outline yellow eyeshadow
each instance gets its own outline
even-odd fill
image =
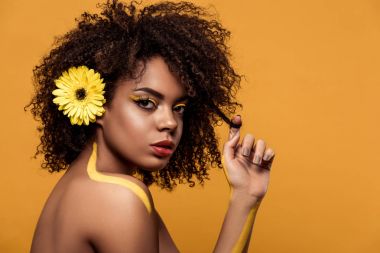
[[[157,102],[150,97],[145,95],[141,96],[129,95],[130,98],[135,101],[145,100],[149,100],[150,101],[156,105],[157,105]]]
[[[130,98],[135,101],[146,100],[148,100],[152,102],[157,106],[157,102],[153,99],[150,97],[146,95],[140,96],[133,95],[129,95]],[[178,104],[174,107],[182,106],[184,107],[188,106],[184,103],[180,103],[182,104]]]
[[[185,108],[186,104],[182,103],[183,104],[178,104],[174,107],[180,106],[184,106]]]
[[[150,97],[145,96],[141,96],[129,95],[130,98],[136,101],[143,99],[146,99]]]

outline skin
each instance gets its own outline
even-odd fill
[[[110,252],[179,252],[174,243],[164,223],[155,208],[151,193],[144,183],[131,175],[137,167],[152,171],[163,169],[171,157],[160,157],[154,154],[150,145],[161,140],[170,139],[177,148],[181,138],[183,129],[182,113],[187,102],[184,88],[171,73],[162,58],[156,57],[147,62],[145,71],[140,80],[120,80],[111,104],[107,105],[105,114],[97,120],[98,126],[94,140],[87,145],[55,186],[44,207],[37,225],[30,252]],[[260,167],[261,162],[252,159],[257,155],[261,158],[265,155],[273,160],[274,150],[266,149],[264,140],[258,140],[254,146],[254,137],[248,133],[239,145],[240,131],[231,127],[228,140],[224,146],[223,153],[226,175],[231,188],[231,200],[214,252],[246,252],[257,209],[267,190],[269,179],[269,169]],[[153,212],[147,212],[146,206],[131,188],[116,184],[90,178],[87,167],[94,150],[93,141],[97,143],[96,160],[93,165],[97,172],[103,174],[98,179],[115,177],[139,187],[145,193]],[[150,88],[162,94],[161,98],[144,91],[135,91],[142,88]],[[151,101],[137,101],[136,96],[149,96]],[[233,120],[235,124],[242,124],[241,118],[236,116]],[[246,147],[249,152],[246,157],[242,152]]]
[[[109,172],[126,174],[130,174],[133,169],[140,168],[151,171],[155,171],[163,168],[169,162],[170,156],[164,157],[155,156],[150,145],[162,140],[168,139],[174,142],[176,149],[182,136],[184,107],[186,100],[180,99],[186,95],[184,89],[169,71],[167,66],[161,58],[155,58],[147,63],[145,72],[140,80],[136,81],[121,81],[111,105],[106,107],[106,111],[103,117],[96,121],[100,126],[97,133],[97,141],[99,146],[98,169],[101,172]],[[149,88],[159,93],[164,95],[163,100],[146,91],[140,90],[139,89]],[[150,100],[138,103],[138,97]]]
[[[230,186],[230,203],[215,247],[214,252],[231,252],[235,253],[248,251],[249,242],[258,209],[267,191],[269,182],[270,170],[275,154],[271,148],[266,148],[265,140],[259,139],[255,142],[255,137],[250,133],[246,134],[243,138],[242,142],[239,142],[240,138],[240,128],[230,128],[228,139],[224,146],[223,151],[224,171],[228,182]],[[240,116],[234,116],[233,123],[242,125],[242,120]]]
[[[108,176],[118,177],[132,182],[143,190],[147,196],[153,209],[152,215],[149,215],[144,204],[130,189],[113,184],[95,181],[90,178],[86,170],[93,146],[90,142],[80,154],[57,184],[50,195],[44,207],[37,225],[32,244],[31,252],[94,252],[93,247],[99,252],[124,252],[133,241],[142,239],[149,242],[149,248],[131,249],[131,252],[153,252],[155,248],[161,252],[178,252],[161,218],[155,209],[151,194],[147,186],[130,174],[137,166],[151,171],[162,169],[168,162],[171,156],[163,157],[158,157],[152,151],[150,144],[167,139],[172,140],[177,148],[181,137],[183,128],[182,115],[187,100],[180,99],[185,95],[184,88],[171,73],[162,58],[154,58],[147,62],[146,69],[140,80],[121,80],[116,90],[111,104],[105,108],[105,114],[97,120],[98,127],[95,138],[98,148],[96,166],[98,172]],[[143,229],[144,237],[134,238],[122,238],[119,234],[137,234],[139,228]],[[148,87],[164,95],[161,99],[145,91],[135,91],[144,87]],[[153,102],[137,102],[135,96],[149,96],[157,105],[153,108]],[[129,224],[132,219],[137,222]]]

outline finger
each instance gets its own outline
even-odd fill
[[[235,158],[236,156],[237,155],[241,155],[242,153],[242,147],[241,143],[238,143],[235,147],[234,151],[235,153]]]
[[[264,154],[266,144],[265,143],[262,139],[258,139],[255,146],[254,151],[253,160],[251,161],[255,164],[260,165]]]
[[[264,153],[263,159],[264,161],[268,161],[274,156],[274,152],[271,148],[267,148]]]
[[[235,158],[235,150],[237,149],[240,137],[240,130],[238,130],[232,138],[226,142],[224,146],[224,151],[223,149],[225,159],[231,160]]]
[[[274,151],[271,149],[269,148],[265,150],[264,156],[260,167],[270,170],[273,163],[273,162],[275,155]]]
[[[240,115],[237,115],[233,117],[231,121],[232,121],[233,124],[230,125],[229,138],[228,138],[229,140],[233,138],[233,137],[239,130],[242,124],[242,120]]]
[[[245,135],[242,141],[242,145],[241,154],[242,155],[245,157],[249,157],[252,151],[254,142],[254,136],[250,134],[246,134],[248,135]]]

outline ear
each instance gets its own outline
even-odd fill
[[[104,106],[105,111],[102,116],[99,117],[98,115],[95,123],[103,127],[106,114],[108,110],[107,106]]]
[[[98,125],[103,126],[104,122],[104,113],[102,116],[97,118],[95,123]]]

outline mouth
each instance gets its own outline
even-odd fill
[[[153,144],[151,146],[155,154],[161,157],[165,157],[171,155],[174,151],[174,146],[175,146],[173,142],[169,140],[162,140],[164,141],[160,141]]]
[[[153,152],[157,155],[161,157],[165,157],[171,155],[173,152],[173,150],[165,147],[152,145]]]

